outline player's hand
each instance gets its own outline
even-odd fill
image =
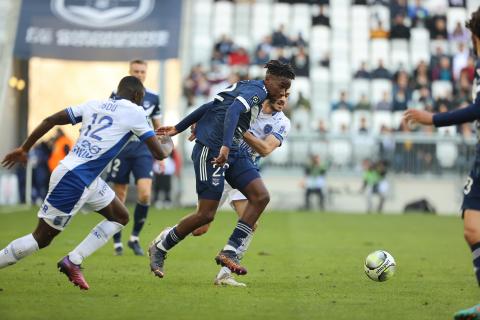
[[[410,110],[405,111],[403,117],[404,120],[408,123],[418,123],[424,125],[432,125],[433,123],[433,113],[422,110],[408,109]]]
[[[159,127],[156,131],[156,134],[159,136],[163,136],[165,135],[170,136],[174,136],[179,133],[178,132],[177,129],[173,126],[161,126],[163,127]]]
[[[14,150],[10,153],[6,155],[4,159],[2,160],[1,164],[8,169],[12,168],[16,163],[19,163],[26,164],[28,157],[28,153],[21,147]]]
[[[188,141],[194,141],[196,138],[196,133],[195,135],[196,128],[196,124],[195,122],[192,126],[191,124],[190,131],[190,136],[188,137]]]
[[[215,165],[215,166],[222,167],[227,163],[229,154],[229,148],[225,146],[222,146],[220,150],[219,154],[216,158],[215,157],[211,163]]]

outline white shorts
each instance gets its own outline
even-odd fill
[[[115,198],[115,194],[105,181],[98,177],[87,187],[83,181],[73,172],[69,170],[63,165],[59,164],[52,173],[49,184],[49,191],[38,213],[38,217],[41,218],[52,227],[58,230],[62,230],[67,226],[71,219],[84,205],[88,205],[93,211],[98,211],[108,206]]]
[[[223,204],[227,201],[232,208],[235,209],[232,203],[235,201],[247,200],[247,199],[239,190],[235,189],[234,189],[225,181],[224,190],[221,197],[219,207],[223,206]]]

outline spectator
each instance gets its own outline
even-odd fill
[[[67,136],[64,133],[62,129],[58,128],[55,135],[52,150],[50,156],[48,160],[48,166],[51,173],[55,168],[56,168],[60,161],[64,159],[64,158],[70,151],[74,144],[72,140]]]
[[[51,153],[51,149],[50,144],[44,141],[36,145],[32,150],[29,155],[29,160],[32,165],[32,193],[31,195],[33,203],[40,205],[43,201],[47,194],[49,185],[50,172],[48,164],[48,160]]]
[[[154,189],[153,198],[156,208],[170,208],[172,205],[172,198],[171,194],[172,188],[172,177],[176,171],[175,162],[171,153],[171,155],[165,159],[161,161],[155,161],[153,166],[154,176]]]
[[[326,127],[325,122],[323,119],[320,119],[318,123],[318,127],[317,127],[316,131],[322,135],[324,135],[328,133],[328,131]]]
[[[458,42],[458,49],[457,53],[453,56],[453,64],[452,68],[453,74],[453,78],[455,81],[459,80],[461,70],[466,67],[467,67],[468,62],[469,54],[468,50],[466,48],[464,43],[460,42],[459,44]]]
[[[473,56],[469,56],[467,60],[467,65],[461,70],[461,74],[465,73],[468,78],[467,78],[470,83],[473,83],[475,74],[475,60]]]
[[[234,66],[238,65],[243,66],[248,66],[250,62],[250,60],[249,56],[247,52],[244,48],[240,47],[239,48],[230,53],[229,57],[228,58],[229,65]]]
[[[221,38],[214,46],[214,50],[220,52],[221,56],[226,60],[226,57],[232,52],[233,48],[233,42],[228,36],[224,35],[223,34]]]
[[[444,112],[452,110],[452,103],[450,99],[446,97],[440,97],[436,99],[434,103],[434,110],[432,111],[439,112],[441,109],[442,111],[440,112]]]
[[[299,93],[298,99],[296,103],[296,108],[301,108],[305,109],[309,111],[311,110],[311,105],[310,100],[305,97],[303,92],[301,90]]]
[[[370,38],[373,39],[386,39],[389,37],[389,33],[383,26],[383,22],[379,19],[378,18],[376,28],[371,29],[370,32]]]
[[[283,63],[290,63],[290,59],[285,55],[285,50],[282,48],[277,48],[275,52],[276,52],[276,59]]]
[[[435,52],[431,57],[430,66],[433,71],[433,68],[440,65],[440,61],[442,57],[446,57],[449,58],[449,56],[445,54],[444,54],[442,46],[439,46],[435,47]]]
[[[390,6],[390,19],[393,20],[393,18],[400,14],[401,15],[405,17],[408,14],[407,9],[407,0],[392,0]]]
[[[394,87],[393,96],[393,103],[392,105],[393,111],[402,111],[407,109],[408,105],[408,101],[410,101],[410,98],[408,94],[408,90],[406,88],[399,87],[395,88]]]
[[[360,110],[371,111],[371,104],[366,94],[364,93],[362,93],[360,98],[358,102],[355,107],[355,110]]]
[[[443,56],[440,59],[439,65],[435,66],[434,67],[432,71],[432,81],[439,80],[452,81],[453,79],[452,73],[450,65],[450,61],[448,57]]]
[[[320,60],[319,63],[321,67],[329,68],[330,66],[330,55],[327,51]]]
[[[355,75],[354,73],[354,78],[359,79],[370,79],[371,75],[370,74],[366,69],[366,63],[367,62],[363,61],[361,63],[360,69],[356,71]]]
[[[324,204],[325,200],[326,181],[325,177],[327,168],[326,165],[321,162],[320,156],[316,155],[312,155],[310,159],[310,163],[305,168],[305,209],[310,211],[311,205],[310,199],[313,194],[316,194],[318,197],[319,205],[319,209],[323,212],[325,208]]]
[[[283,48],[289,45],[289,41],[287,36],[285,35],[284,30],[284,24],[280,25],[278,29],[273,33],[272,38],[272,46],[278,48]]]
[[[460,75],[460,79],[455,83],[455,90],[456,92],[454,105],[460,105],[466,103],[468,103],[471,99],[472,85],[471,87],[472,81],[470,81],[468,73],[462,71]]]
[[[379,184],[382,178],[381,177],[375,166],[375,163],[370,160],[365,159],[362,164],[364,172],[363,175],[363,182],[361,192],[366,192],[367,200],[367,213],[371,213],[373,209],[373,198],[374,194],[379,194],[378,189]]]
[[[362,134],[368,134],[369,131],[367,121],[365,117],[361,117],[360,122],[359,129],[359,133]]]
[[[303,48],[307,46],[308,44],[304,38],[303,37],[300,31],[297,36],[292,38],[289,43],[289,45],[295,47],[299,48],[303,47]]]
[[[307,53],[305,51],[304,47],[300,47],[298,51],[293,57],[291,64],[293,68],[295,71],[296,76],[301,76],[308,77],[310,68],[309,63],[309,57]]]
[[[470,35],[467,29],[462,26],[461,22],[457,22],[455,27],[453,31],[449,34],[449,40],[452,42],[457,42],[467,44],[470,38]]]
[[[354,0],[353,3],[355,5],[367,5],[367,0]]]
[[[427,109],[427,106],[433,106],[434,102],[431,96],[429,88],[426,86],[422,86],[412,94],[412,100],[411,102],[412,108],[423,110]]]
[[[405,25],[404,20],[404,16],[400,14],[397,14],[394,19],[394,23],[390,31],[390,39],[410,39],[410,29]]]
[[[433,40],[446,40],[448,37],[448,35],[446,27],[446,16],[437,15],[432,18],[431,22],[430,31],[430,38]]]
[[[214,49],[212,54],[211,61],[211,65],[212,67],[218,65],[223,65],[226,63],[226,59],[224,57],[221,52],[215,49]]]
[[[379,59],[378,63],[378,67],[372,71],[371,75],[372,79],[386,79],[390,80],[391,79],[391,75],[389,71],[384,67],[384,64],[383,59]]]
[[[425,27],[429,14],[427,9],[422,5],[422,1],[420,0],[415,0],[415,3],[409,6],[408,7],[408,16],[412,22],[412,26],[417,27]]]
[[[425,61],[421,60],[414,72],[413,76],[414,76],[413,82],[414,88],[418,89],[421,87],[428,87],[430,84],[429,68]]]
[[[390,111],[392,110],[392,106],[389,93],[386,91],[384,91],[382,97],[382,98],[377,104],[375,108],[375,110],[380,111]]]
[[[256,51],[255,56],[254,63],[257,65],[261,65],[261,66],[265,65],[269,60],[270,62],[270,55],[261,49],[258,51]]]
[[[350,102],[348,102],[347,94],[346,91],[341,91],[339,101],[338,101],[332,105],[332,111],[339,110],[343,110],[352,111],[352,106]]]
[[[255,52],[255,64],[262,65],[266,64],[270,59],[270,56],[273,49],[271,36],[267,36],[263,38],[263,40],[257,46]]]
[[[320,6],[319,9],[319,13],[316,15],[312,17],[312,26],[319,25],[330,27],[330,22],[329,17],[324,14],[324,6]]]

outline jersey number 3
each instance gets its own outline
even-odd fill
[[[98,122],[99,125],[104,124],[103,126],[95,130],[90,133],[92,126],[96,124],[96,122],[98,115],[96,112],[93,116],[92,123],[88,126],[84,136],[88,136],[88,135],[92,138],[97,140],[100,141],[102,140],[102,137],[98,136],[97,133],[108,128],[113,125],[113,119],[109,116],[103,116]]]

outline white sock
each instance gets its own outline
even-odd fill
[[[14,240],[9,244],[4,249],[0,251],[0,269],[14,264],[21,259],[39,250],[38,244],[31,233],[21,238]]]
[[[132,242],[139,241],[139,237],[138,236],[130,235],[130,240],[129,238],[130,242]]]
[[[116,233],[123,229],[123,225],[119,223],[106,220],[103,220],[93,228],[90,234],[72,251],[68,255],[71,262],[75,264],[80,265],[83,261],[87,257],[107,243],[112,236]]]
[[[235,252],[237,251],[236,248],[228,244],[222,249],[225,251],[235,251]]]
[[[123,244],[121,243],[115,243],[114,241],[114,249],[119,248],[123,248]]]
[[[219,272],[216,277],[218,279],[222,278],[225,274],[227,274],[231,275],[231,270],[226,267],[222,267],[219,271]]]
[[[248,235],[240,246],[237,250],[237,255],[240,260],[242,259],[245,253],[250,245],[253,238],[253,232]]]

